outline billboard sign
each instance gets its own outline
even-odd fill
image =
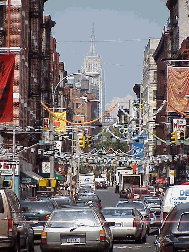
[[[133,142],[132,146],[133,150],[133,155],[136,157],[140,157],[138,158],[143,157],[143,143],[137,142]]]

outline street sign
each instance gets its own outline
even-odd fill
[[[54,154],[54,150],[50,150],[46,151],[44,149],[43,154],[45,156],[53,155]]]

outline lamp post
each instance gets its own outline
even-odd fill
[[[62,82],[66,79],[72,76],[81,75],[81,76],[85,75],[83,76],[93,77],[93,78],[97,76],[92,74],[76,73],[72,73],[64,77],[57,83],[55,87],[53,85],[52,88],[52,99],[53,111],[53,115],[55,111],[55,96],[57,89]],[[50,125],[50,141],[52,148],[51,146],[52,153],[54,149],[54,115],[53,117],[53,121]],[[50,157],[50,177],[53,178],[54,176],[54,155],[52,154]]]

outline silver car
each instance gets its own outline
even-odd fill
[[[144,219],[140,213],[136,208],[129,206],[125,206],[127,207],[105,207],[102,211],[103,214],[107,222],[112,223],[115,225],[110,227],[113,235],[113,239],[115,240],[120,239],[129,239],[127,240],[134,239],[137,243],[141,243],[146,241],[147,229]]]
[[[53,211],[45,225],[43,231],[41,235],[41,243],[40,245],[42,252],[47,251],[73,251],[77,250],[88,251],[98,251],[109,252],[113,250],[113,237],[111,231],[107,222],[103,221],[98,213],[95,209],[88,207],[69,207],[67,208],[57,209]]]

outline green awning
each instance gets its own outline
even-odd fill
[[[34,172],[30,171],[20,171],[20,178],[21,184],[35,184],[35,185],[39,183],[39,180],[43,178],[44,177],[42,177]]]
[[[58,180],[64,180],[65,177],[60,175],[61,174],[54,174],[54,178]]]

